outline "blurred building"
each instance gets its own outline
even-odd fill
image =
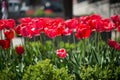
[[[109,4],[110,12],[111,16],[113,14],[120,14],[120,0],[109,0]]]
[[[22,0],[8,0],[8,10],[11,12],[16,12],[20,9],[22,2]]]
[[[93,13],[99,14],[104,17],[108,17],[113,14],[118,14],[120,11],[120,0],[7,0],[8,2],[8,8],[9,12],[17,12],[18,14],[27,10],[32,6],[34,7],[35,6],[40,6],[44,9],[50,9],[55,12],[63,12],[65,16],[66,19],[69,18],[73,17],[71,16],[76,16],[89,15]],[[70,3],[72,2],[73,4]]]
[[[73,5],[73,15],[76,16],[89,15],[93,13],[99,14],[103,17],[108,17],[116,12],[116,14],[120,14],[119,11],[120,13],[119,9],[120,11],[120,0],[77,0],[77,3]]]

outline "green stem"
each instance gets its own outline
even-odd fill
[[[83,43],[83,53],[85,57],[85,39],[82,39]]]
[[[4,50],[1,50],[1,72],[5,67],[5,57],[4,56],[5,54]],[[2,48],[1,47],[1,49],[2,49]]]
[[[42,37],[40,33],[40,40],[41,44],[43,44]]]
[[[83,58],[85,62],[86,54],[86,40],[84,39],[82,39],[83,43],[83,54],[82,52],[83,56]]]
[[[70,45],[70,36],[68,36],[68,41],[67,41]]]
[[[97,42],[98,40],[97,45],[97,49],[99,55],[100,52],[99,51],[100,45],[99,47],[100,37],[101,36],[99,32],[98,34],[98,38]]]
[[[61,36],[58,36],[57,40],[58,38],[57,43],[57,48],[60,48]]]
[[[74,44],[76,44],[75,37],[73,33],[73,40]]]
[[[75,48],[75,53],[77,52],[76,49],[77,51],[76,46],[76,42],[74,32],[73,34],[73,41]]]
[[[55,38],[53,39],[52,40],[53,46],[52,44],[53,48],[53,52],[55,49]]]
[[[99,33],[95,32],[95,50],[97,47],[97,52],[95,51],[94,50],[94,55],[97,62],[99,65],[99,61],[97,55],[98,51],[98,34]]]
[[[53,46],[52,51],[52,55],[51,53],[52,56],[51,57],[55,65],[58,67],[57,64],[57,58],[55,54],[55,49],[56,51],[55,44],[55,39],[56,38],[52,39],[52,48]]]

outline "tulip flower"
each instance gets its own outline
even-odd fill
[[[19,45],[20,46],[16,46],[15,49],[15,50],[18,55],[22,55],[24,53],[24,49],[23,46]]]
[[[77,18],[72,18],[74,19],[69,19],[64,22],[67,28],[74,30],[75,30],[78,24],[79,23]]]
[[[6,19],[8,20],[4,20],[5,24],[5,28],[8,29],[13,29],[15,25],[15,23],[14,19]]]
[[[5,24],[2,19],[1,21],[0,19],[0,31],[4,28]]]
[[[6,30],[5,29],[4,34],[6,38],[6,39],[10,40],[14,38],[14,32],[11,28],[11,30]]]
[[[31,19],[30,17],[24,17],[26,18],[22,18],[18,19],[18,22],[23,23],[28,23],[32,20]]]
[[[76,31],[75,36],[77,39],[84,39],[89,37],[91,33],[91,30],[88,25],[84,24],[79,24],[79,25]]]
[[[62,49],[58,49],[56,52],[56,55],[60,58],[65,58],[66,56],[66,50],[64,48],[60,48]]]
[[[66,28],[65,30],[64,28],[63,35],[68,36],[70,36],[72,34],[72,30],[68,28]]]
[[[120,50],[120,44],[115,41],[108,39],[108,41],[107,42],[110,47],[116,49],[116,50]]]
[[[10,46],[10,40],[0,40],[0,46],[4,49],[8,49]]]

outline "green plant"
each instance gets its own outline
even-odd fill
[[[101,67],[97,65],[93,66],[87,65],[89,66],[84,66],[80,67],[80,71],[79,75],[82,80],[118,80],[120,75],[120,67],[118,66],[113,65],[115,64],[111,64],[107,65],[103,68],[101,68]]]
[[[34,65],[30,65],[25,71],[23,76],[23,80],[73,80],[73,76],[69,74],[68,75],[67,69],[63,68],[58,69],[50,63],[50,60],[46,59],[47,60],[40,61],[36,64]]]
[[[42,79],[44,80],[48,78],[49,79],[58,80],[62,78],[63,76],[62,80],[66,80],[66,78],[69,78],[67,72],[71,73],[69,74],[74,74],[76,79],[74,80],[80,80],[81,77],[83,80],[87,80],[89,79],[94,80],[98,79],[105,80],[111,79],[115,80],[119,79],[120,72],[119,69],[118,65],[120,65],[120,47],[119,40],[118,38],[118,42],[108,39],[108,35],[106,36],[107,44],[104,40],[103,42],[102,35],[101,37],[102,32],[107,32],[112,31],[118,29],[117,32],[120,32],[120,28],[118,23],[120,23],[120,16],[118,15],[112,16],[109,19],[103,18],[99,15],[94,14],[89,16],[82,16],[78,18],[74,18],[66,20],[64,20],[60,18],[56,18],[52,19],[47,17],[52,17],[52,11],[50,10],[44,11],[44,12],[39,10],[37,11],[35,16],[33,16],[34,10],[29,10],[31,11],[27,11],[28,15],[32,15],[33,17],[44,14],[44,18],[29,18],[31,17],[22,18],[17,21],[21,22],[15,27],[15,23],[14,20],[10,19],[5,19],[0,20],[0,28],[1,32],[0,33],[3,34],[4,32],[4,36],[0,35],[0,69],[1,79],[9,79],[7,78],[14,80],[29,79],[29,77],[34,80],[35,79]],[[14,32],[16,32],[16,35],[21,35],[19,36],[24,37],[25,41],[21,45],[16,47],[15,49],[12,45],[12,40],[14,37]],[[45,62],[39,62],[37,61],[41,61],[46,59],[50,59],[51,63],[51,65],[49,61]],[[116,65],[111,65],[114,64]],[[81,67],[80,69],[78,68]]]
[[[12,72],[12,69],[10,68],[5,68],[7,69],[2,69],[4,70],[0,71],[0,80],[11,80],[15,79],[16,75],[16,73]]]

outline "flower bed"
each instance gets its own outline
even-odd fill
[[[101,34],[103,32],[109,32],[113,31],[120,32],[120,15],[114,15],[109,18],[103,18],[99,15],[93,14],[94,15],[87,16],[83,16],[78,18],[74,18],[66,20],[64,20],[61,18],[32,18],[28,17],[24,18],[21,18],[18,20],[19,24],[15,25],[15,21],[12,19],[0,20],[0,27],[1,33],[4,35],[1,35],[0,44],[0,57],[1,55],[0,61],[1,79],[6,79],[14,80],[12,79],[19,80],[24,79],[25,75],[29,74],[32,75],[29,71],[30,65],[37,66],[35,65],[40,63],[38,62],[43,60],[48,59],[52,62],[51,63],[55,69],[59,69],[63,68],[67,70],[64,70],[66,74],[65,75],[72,80],[74,78],[74,80],[78,80],[83,79],[81,80],[95,79],[95,80],[99,79],[112,80],[110,79],[117,80],[118,80],[120,75],[119,73],[120,57],[120,49],[119,38],[115,38],[114,40],[107,38],[107,41],[103,41]],[[25,38],[25,40],[24,44],[15,46],[16,47],[12,46],[12,39],[17,35],[18,35]],[[38,75],[38,79],[41,80],[40,76],[35,72],[33,70],[34,74]],[[58,79],[67,79],[65,78],[59,77]],[[53,76],[57,75],[57,72],[52,75]],[[39,74],[40,69],[37,69]],[[74,76],[72,79],[71,76]],[[66,40],[63,39],[66,38]],[[45,77],[44,74],[43,77]],[[49,76],[48,79],[50,78]]]

